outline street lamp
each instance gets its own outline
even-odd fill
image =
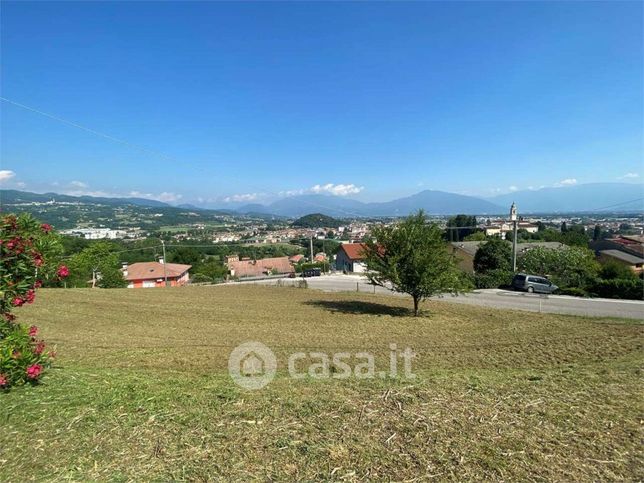
[[[512,271],[516,273],[517,265],[517,234],[518,230],[517,225],[518,221],[516,205],[514,201],[511,206],[510,213],[510,220],[513,224],[513,232],[512,255]]]

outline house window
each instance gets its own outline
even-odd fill
[[[142,287],[145,288],[154,288],[156,285],[155,281],[143,281]]]

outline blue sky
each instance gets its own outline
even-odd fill
[[[640,2],[552,2],[456,3],[418,2],[283,3],[2,2],[2,97],[107,135],[112,140],[2,101],[1,186],[37,191],[149,196],[170,201],[262,201],[283,193],[319,192],[350,196],[364,200],[388,199],[428,188],[482,196],[543,186],[606,181],[641,182],[643,168],[643,8]]]

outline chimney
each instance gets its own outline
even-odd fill
[[[164,264],[164,259],[163,257],[159,257],[159,262],[160,264]]]
[[[128,264],[127,262],[123,262],[122,264],[122,268],[123,276],[126,277],[128,276]]]

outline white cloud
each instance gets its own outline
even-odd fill
[[[25,182],[20,181],[15,183],[16,187],[23,189],[27,186]]]
[[[15,172],[10,170],[0,170],[0,183],[6,182],[7,181],[14,177],[15,177]]]
[[[510,192],[513,192],[518,191],[518,187],[517,187],[513,185],[508,188]]]
[[[248,202],[257,200],[259,194],[255,193],[248,193],[246,194],[237,194],[225,197],[223,201],[227,203],[234,202]]]
[[[637,173],[631,172],[617,178],[618,179],[634,179],[639,178],[639,173]]]
[[[281,191],[277,194],[280,196],[284,196],[288,197],[293,196],[305,194],[308,191],[304,189],[298,189],[296,190],[291,190]]]
[[[83,189],[88,188],[88,184],[84,182],[80,181],[72,181],[71,180],[70,185],[76,188]]]
[[[569,186],[575,185],[577,184],[577,180],[574,178],[568,178],[563,180],[562,180],[555,184],[556,187]]]
[[[103,197],[121,197],[122,195],[117,194],[99,190],[88,190],[76,189],[78,190],[71,189],[73,190],[65,190],[61,193],[72,196],[82,196]]]
[[[160,201],[165,202],[175,202],[180,200],[183,196],[180,194],[169,192],[164,192],[157,194],[148,193],[144,193],[137,191],[131,191],[128,195],[129,197],[133,197],[151,199]]]
[[[314,193],[326,193],[331,194],[337,196],[346,196],[351,194],[355,194],[359,193],[364,190],[364,187],[360,187],[353,184],[338,184],[328,183],[324,185],[318,184],[309,189]]]

